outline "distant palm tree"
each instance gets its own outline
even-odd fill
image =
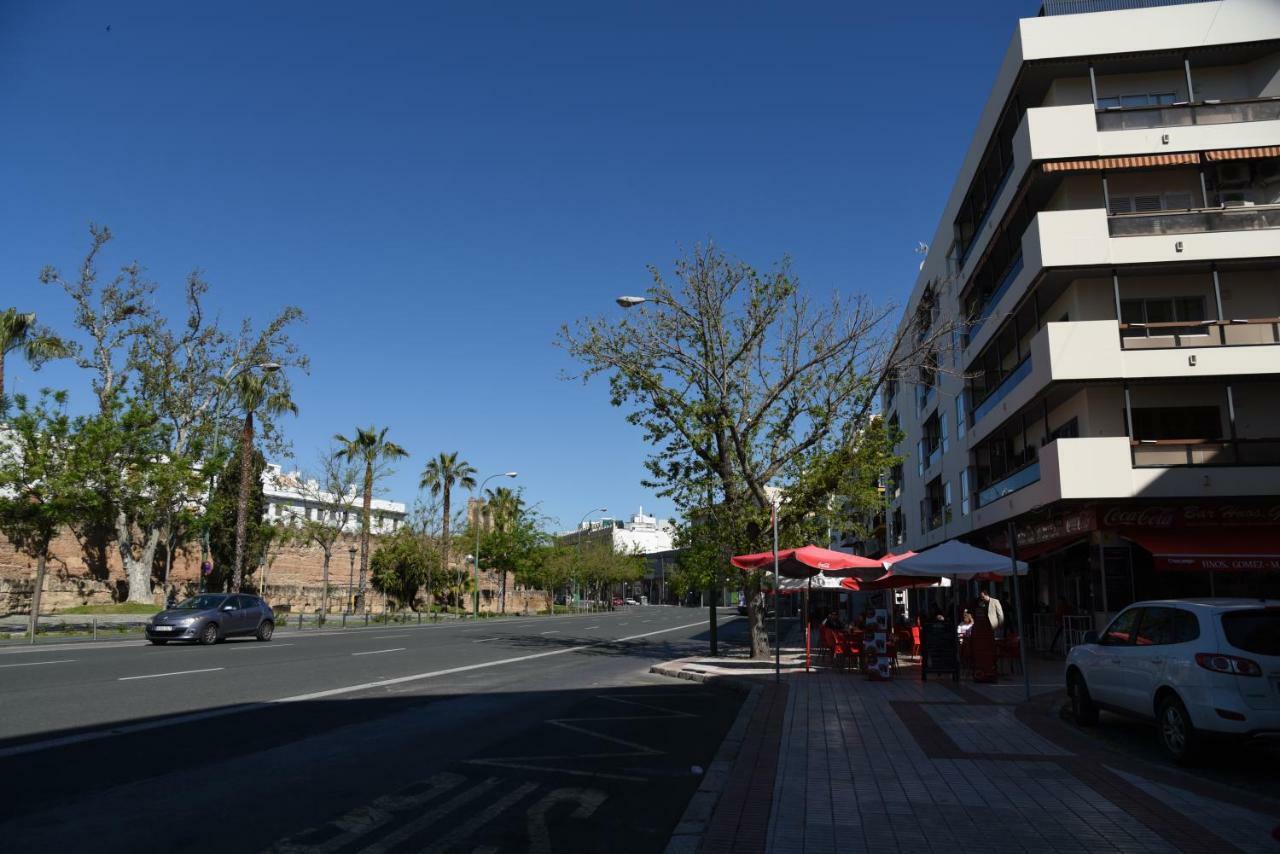
[[[27,361],[37,366],[45,360],[69,356],[72,352],[72,347],[48,331],[38,326],[35,313],[19,313],[16,308],[11,307],[0,312],[0,412],[3,412],[5,369],[5,358],[9,353],[19,351]]]
[[[382,474],[380,465],[410,455],[403,447],[386,439],[388,428],[379,429],[372,425],[368,428],[357,428],[355,436],[350,439],[340,434],[335,435],[335,440],[339,443],[343,457],[348,460],[363,463],[364,467],[359,586],[359,593],[356,602],[356,609],[361,610],[364,605],[365,578],[368,570],[372,496],[376,473]]]
[[[244,369],[232,382],[236,400],[245,414],[240,439],[240,478],[236,520],[236,534],[232,583],[233,592],[239,592],[242,584],[247,532],[247,517],[253,466],[254,413],[259,411],[268,416],[276,416],[288,413],[296,415],[298,410],[287,392],[270,372],[260,373]]]
[[[499,488],[486,490],[486,503],[492,519],[494,530],[499,533],[508,533],[520,519],[525,509],[523,499],[519,493],[507,487],[497,487]],[[507,584],[507,572],[502,570],[500,580],[499,609],[505,614],[505,599]]]
[[[443,514],[442,535],[442,561],[444,570],[448,572],[451,544],[450,537],[451,491],[456,486],[466,489],[474,489],[476,485],[476,469],[465,461],[458,459],[458,451],[450,453],[441,452],[438,457],[430,460],[426,465],[421,475],[420,488],[429,489],[432,495],[441,497]]]

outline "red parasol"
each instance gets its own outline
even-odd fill
[[[829,575],[848,570],[861,570],[876,569],[882,566],[881,561],[810,545],[799,548],[779,551],[777,557],[780,575],[793,578],[806,578],[824,571]],[[771,568],[774,562],[774,552],[760,553],[731,557],[731,565],[746,570]]]

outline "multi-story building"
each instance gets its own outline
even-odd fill
[[[890,549],[920,549],[954,538],[1006,552],[1010,529],[1032,570],[1028,605],[1051,609],[1059,596],[1096,619],[1142,596],[1277,593],[1280,563],[1280,3],[1273,0],[1045,0],[1040,16],[1019,21],[896,334],[900,351],[934,341],[932,350],[885,388],[884,413],[904,431],[904,465],[890,478]]]
[[[325,492],[315,480],[308,480],[299,472],[285,472],[280,464],[268,463],[262,475],[267,521],[287,525],[300,525],[304,520],[325,522],[334,525],[341,524],[345,533],[358,533],[361,529],[363,501],[354,484],[349,487],[347,493],[340,495]],[[394,533],[404,522],[407,512],[405,503],[374,497],[371,501],[370,532],[376,535]]]

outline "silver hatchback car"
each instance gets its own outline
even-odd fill
[[[260,641],[269,641],[274,633],[274,613],[268,604],[256,595],[209,593],[188,598],[173,608],[158,613],[146,624],[145,635],[153,644],[162,645],[172,641],[194,642],[207,645],[216,643],[227,637],[242,635],[255,637]]]

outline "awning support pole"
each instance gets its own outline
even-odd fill
[[[1018,623],[1020,663],[1023,674],[1025,697],[1028,702],[1031,698],[1030,677],[1028,666],[1025,627],[1023,623],[1023,611],[1020,590],[1017,561],[1017,549],[1014,524],[1012,518],[1007,523],[1010,552],[1011,566],[1013,573],[1013,587],[1015,602],[1015,611]]]
[[[779,569],[777,516],[777,507],[776,502],[771,509],[772,523],[774,571],[775,638],[775,682],[780,682],[780,645],[781,641],[780,628],[780,607],[779,596],[781,579]]]

